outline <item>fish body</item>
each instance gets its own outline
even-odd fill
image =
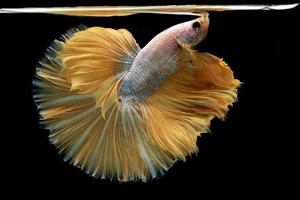
[[[120,92],[120,98],[123,100],[140,100],[152,94],[154,90],[158,88],[167,78],[177,70],[178,59],[179,61],[183,53],[183,45],[191,46],[195,46],[205,38],[208,30],[209,21],[208,14],[204,13],[200,18],[179,24],[169,28],[156,36],[138,53],[133,63],[128,72],[122,81]]]
[[[213,54],[197,52],[192,48],[206,38],[209,22],[208,15],[204,13],[199,18],[176,25],[162,32],[152,39],[145,47],[141,49],[130,32],[124,29],[115,29],[99,27],[83,27],[72,29],[62,36],[63,40],[55,40],[46,52],[45,57],[39,63],[34,81],[35,91],[34,99],[38,107],[41,118],[41,122],[50,133],[49,140],[53,144],[69,163],[80,168],[88,174],[94,177],[108,179],[116,179],[123,181],[147,180],[160,176],[166,171],[178,160],[184,160],[189,156],[198,151],[196,142],[199,135],[209,131],[210,121],[215,117],[224,119],[229,108],[237,99],[237,89],[240,84],[239,80],[235,79],[232,71],[227,64]]]

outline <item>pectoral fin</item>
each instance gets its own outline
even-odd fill
[[[195,78],[197,82],[199,87],[204,88],[216,88],[229,89],[237,86],[240,84],[239,80],[234,79],[233,73],[232,71],[226,63],[221,59],[211,54],[207,53],[196,53],[195,58],[194,68],[195,70]]]

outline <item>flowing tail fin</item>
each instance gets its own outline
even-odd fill
[[[143,143],[142,138],[136,135],[141,117],[137,118],[135,107],[130,105],[120,107],[117,94],[119,82],[127,71],[140,48],[130,33],[124,29],[116,30],[105,28],[95,27],[86,29],[82,28],[72,29],[62,36],[62,41],[56,39],[47,51],[45,58],[41,61],[36,73],[37,77],[34,81],[35,91],[34,99],[40,111],[42,122],[50,131],[49,140],[58,148],[59,152],[64,154],[66,160],[79,167],[93,176],[98,177],[118,178],[125,181],[131,179],[143,178],[149,176],[148,172],[154,173],[154,169],[149,160],[144,154],[144,147],[137,147]]]
[[[63,41],[55,40],[46,53],[45,58],[41,61],[36,73],[34,99],[40,111],[41,121],[50,131],[49,139],[65,157],[67,161],[93,176],[103,178],[116,178],[121,181],[136,180],[140,179],[145,180],[155,177],[167,170],[178,159],[185,160],[187,155],[197,152],[196,140],[200,133],[208,131],[210,122],[213,117],[224,118],[229,106],[236,100],[236,94],[239,81],[233,78],[232,72],[224,62],[210,54],[198,53],[187,49],[182,60],[178,65],[178,71],[167,80],[150,96],[141,101],[127,102],[119,102],[118,94],[119,86],[140,48],[130,33],[124,29],[116,30],[107,28],[96,27],[88,28],[73,29],[62,37]]]

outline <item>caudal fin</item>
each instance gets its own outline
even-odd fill
[[[130,102],[119,102],[118,94],[120,82],[128,70],[135,56],[140,49],[131,34],[125,30],[116,30],[98,27],[83,29],[73,29],[63,36],[64,41],[56,40],[48,49],[45,58],[41,61],[36,73],[37,77],[34,83],[36,87],[34,99],[40,111],[42,122],[50,131],[49,139],[64,156],[65,160],[78,167],[87,173],[95,177],[114,179],[115,178],[121,181],[136,180],[145,180],[156,177],[171,166],[179,156],[183,160],[186,154],[196,150],[195,137],[188,133],[179,137],[175,133],[172,137],[174,130],[167,126],[162,129],[151,128],[157,123],[157,119],[161,119],[160,123],[168,123],[166,118],[156,114],[150,101]],[[176,123],[173,127],[177,127]]]

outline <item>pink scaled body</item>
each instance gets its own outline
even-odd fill
[[[137,55],[129,71],[125,76],[120,87],[120,97],[122,101],[131,100],[141,100],[150,95],[172,74],[176,71],[178,60],[182,52],[182,45],[195,46],[204,39],[207,33],[209,22],[207,14],[205,12],[200,18],[179,24],[171,27],[154,37]]]

